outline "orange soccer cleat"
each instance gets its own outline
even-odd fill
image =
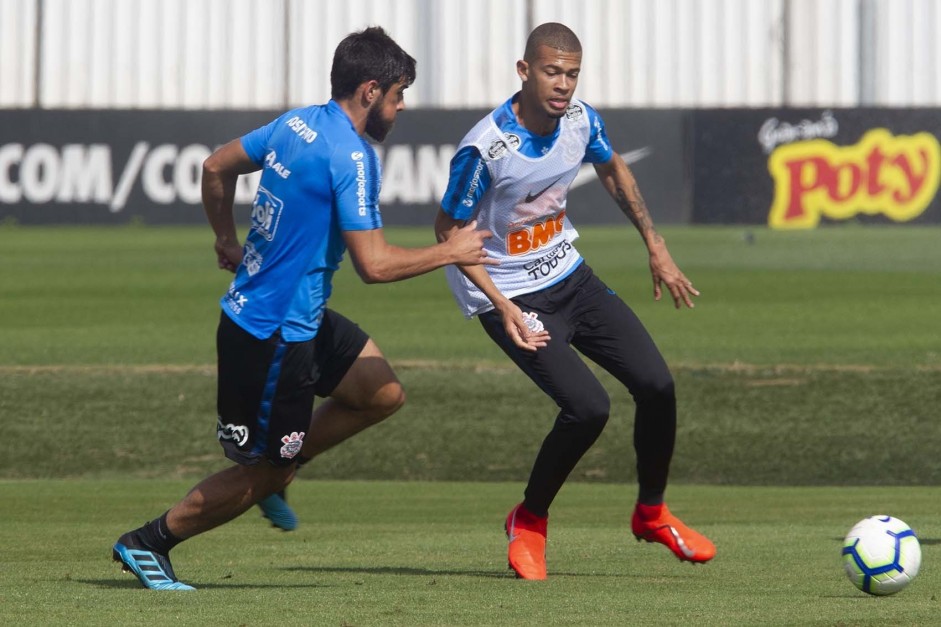
[[[508,557],[509,567],[514,570],[518,578],[533,580],[545,580],[547,576],[545,552],[546,548],[547,526],[548,517],[540,518],[531,513],[520,503],[511,510],[506,519],[505,528],[508,540]]]
[[[704,563],[712,559],[716,553],[715,546],[709,539],[686,526],[668,510],[666,504],[654,505],[646,505],[637,503],[631,521],[632,532],[638,541],[658,542],[668,547],[680,560],[695,563]]]

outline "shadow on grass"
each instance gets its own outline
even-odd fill
[[[355,566],[345,567],[323,566],[311,566],[307,567],[288,567],[283,570],[300,572],[321,573],[335,573],[387,575],[436,576],[461,576],[495,578],[510,578],[509,570],[505,573],[491,571],[469,570],[441,570],[400,566],[360,567]]]
[[[295,589],[326,588],[337,587],[332,585],[317,583],[302,584],[296,583],[292,584],[274,583],[270,584],[248,583],[196,583],[188,580],[184,582],[198,590],[225,589],[283,589],[288,588]],[[83,584],[94,586],[99,588],[118,589],[135,589],[146,590],[136,579],[74,579],[73,581]]]
[[[497,571],[436,569],[400,566],[363,567],[353,566],[345,567],[331,566],[298,566],[294,567],[286,567],[285,570],[297,572],[355,574],[429,576],[449,576],[506,579],[514,579],[515,577],[511,570]],[[573,577],[638,578],[648,579],[644,575],[628,573],[568,572],[558,572],[552,571],[549,576],[556,577],[568,576]]]
[[[933,546],[941,544],[941,539],[937,538],[920,538],[919,536],[918,540],[920,545],[925,546]],[[845,538],[840,538],[836,537],[838,538],[833,538],[834,541],[842,543]]]

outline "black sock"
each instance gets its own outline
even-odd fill
[[[662,491],[655,489],[645,489],[642,487],[639,489],[638,502],[642,504],[653,506],[662,504],[664,500]]]
[[[139,536],[149,549],[165,555],[173,548],[183,540],[172,533],[168,528],[166,519],[168,512],[165,512],[162,516],[147,523],[139,529]]]

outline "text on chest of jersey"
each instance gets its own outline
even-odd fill
[[[506,238],[507,254],[512,255],[521,255],[545,247],[558,235],[562,233],[564,229],[565,211],[563,210],[558,215],[550,217],[543,221],[536,224],[509,232]]]

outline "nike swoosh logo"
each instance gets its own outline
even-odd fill
[[[575,178],[570,186],[570,190],[584,185],[592,181],[597,179],[597,177],[592,164],[583,164]],[[627,165],[631,165],[649,156],[653,151],[652,147],[647,146],[620,154],[620,155]]]
[[[534,201],[538,198],[549,189],[562,178],[560,177],[554,181],[544,188],[535,194],[529,193],[525,198],[525,203],[530,203]]]
[[[680,535],[674,527],[670,526],[669,529],[674,538],[677,543],[678,547],[681,551],[686,557],[692,559],[695,555],[695,551],[689,549]]]
[[[514,510],[512,517],[508,524],[506,526],[506,534],[509,542],[511,543],[516,540],[518,536],[515,532],[515,527],[516,511]]]

